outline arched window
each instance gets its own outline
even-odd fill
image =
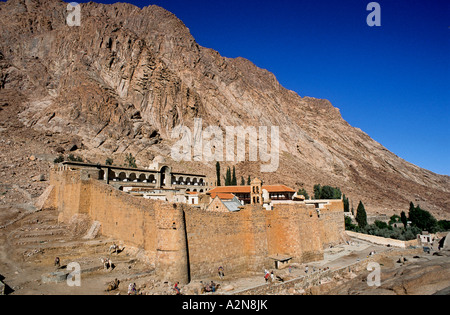
[[[139,181],[141,182],[145,182],[147,179],[145,174],[141,174],[139,177]]]
[[[126,180],[127,178],[127,177],[126,173],[122,172],[123,173],[120,173],[118,177],[121,182],[122,180],[122,182]]]
[[[131,173],[129,177],[129,180],[132,182],[137,180],[137,177],[135,173]]]

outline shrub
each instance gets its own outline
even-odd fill
[[[57,157],[54,161],[55,164],[61,163],[65,161],[64,157],[61,155]]]
[[[390,218],[389,225],[393,225],[393,224],[401,222],[400,221],[401,217],[397,215],[394,215]]]
[[[450,221],[444,220],[438,221],[438,226],[441,231],[450,231]]]
[[[305,189],[304,188],[300,188],[297,194],[298,195],[303,195],[307,200],[309,199],[309,195]]]
[[[126,157],[127,166],[130,168],[137,168],[136,161],[136,160],[130,152]]]
[[[357,226],[352,223],[352,219],[349,217],[345,217],[345,229],[349,231],[357,231]]]

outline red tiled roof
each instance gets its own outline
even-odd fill
[[[227,193],[213,192],[215,193],[211,193],[211,198],[216,199],[214,198],[218,197],[223,200],[232,200],[235,196],[233,194]]]
[[[263,185],[261,189],[266,190],[270,193],[281,192],[286,192],[295,193],[296,191],[292,189],[287,186],[283,185]]]

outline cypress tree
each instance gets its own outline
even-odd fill
[[[232,181],[231,170],[229,166],[227,169],[225,181],[225,186],[230,186],[232,185]]]
[[[367,215],[363,204],[361,200],[360,202],[357,209],[357,211],[356,218],[355,218],[358,223],[359,228],[363,228],[367,226]]]
[[[344,212],[350,212],[350,209],[349,200],[345,195],[344,193],[343,198],[344,208]]]
[[[406,216],[406,213],[403,211],[401,214],[401,221],[403,224],[405,229],[407,228],[407,224],[408,220]]]
[[[251,185],[251,176],[250,175],[248,176],[247,185]]]
[[[237,186],[237,182],[236,173],[235,166],[233,166],[233,172],[231,186]]]
[[[241,180],[241,186],[245,186],[246,183],[244,178],[242,175]]]
[[[217,186],[220,187],[221,185],[221,177],[220,162],[217,162],[216,165],[216,172],[217,182]]]

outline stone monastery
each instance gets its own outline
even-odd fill
[[[155,267],[156,273],[161,280],[188,284],[192,280],[207,278],[216,275],[218,267],[222,265],[228,274],[240,274],[277,268],[291,262],[304,263],[323,259],[324,248],[341,243],[345,226],[342,200],[306,200],[292,189],[283,185],[265,185],[256,178],[250,186],[228,187],[213,187],[214,183],[204,175],[176,173],[168,166],[155,163],[148,169],[134,169],[112,166],[65,162],[52,169],[50,192],[45,207],[54,207],[59,211],[59,222],[69,222],[74,215],[83,216],[101,224],[100,234],[122,241],[127,246],[142,250],[151,265]]]

